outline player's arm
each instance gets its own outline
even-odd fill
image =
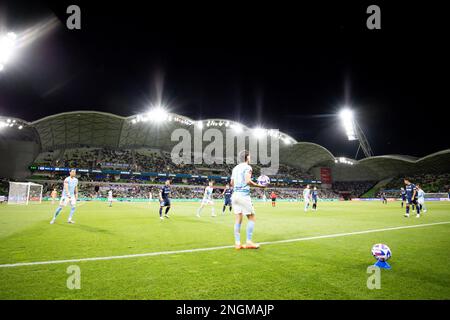
[[[65,180],[64,185],[65,194],[70,198],[69,188],[67,180],[66,182]]]
[[[252,172],[250,171],[248,172],[247,172],[245,176],[245,180],[246,184],[254,187],[261,188],[266,188],[266,186],[263,186],[256,183],[252,181],[251,176]]]
[[[163,201],[162,194],[162,188],[159,192],[159,200],[162,201]]]

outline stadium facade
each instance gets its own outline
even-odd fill
[[[16,179],[23,179],[29,175],[29,167],[42,152],[84,147],[123,150],[146,148],[170,152],[179,141],[172,141],[171,134],[176,128],[184,128],[193,134],[195,126],[215,128],[225,134],[225,129],[238,128],[244,132],[252,129],[231,120],[217,119],[194,120],[181,115],[170,113],[165,116],[164,121],[152,121],[151,115],[136,115],[124,117],[108,113],[93,111],[76,111],[52,115],[32,122],[11,118],[0,118],[4,126],[0,128],[0,177]],[[324,174],[330,176],[333,181],[358,181],[369,180],[376,181],[400,175],[407,175],[421,173],[450,173],[450,148],[421,158],[401,155],[387,155],[370,157],[359,160],[337,157],[324,147],[314,143],[298,141],[284,132],[279,132],[280,163],[311,173],[318,180],[324,180]]]

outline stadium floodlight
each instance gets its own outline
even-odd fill
[[[5,35],[0,36],[0,71],[4,70],[5,65],[9,62],[14,52],[16,45],[16,41],[17,37],[15,33],[11,32],[10,32]]]
[[[347,109],[343,109],[340,113],[340,117],[348,139],[350,141],[357,140],[357,139],[354,120],[353,113],[351,110],[346,108]]]
[[[355,120],[353,111],[349,108],[345,108],[341,110],[339,115],[341,119],[344,128],[349,141],[359,140],[359,144],[358,149],[356,153],[355,158],[356,159],[360,148],[362,149],[366,157],[372,157],[373,153],[368,141],[363,132],[357,121]]]
[[[149,111],[147,115],[149,119],[150,120],[159,123],[163,122],[166,120],[167,120],[169,114],[168,113],[164,108],[160,107],[155,107]]]

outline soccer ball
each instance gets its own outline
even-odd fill
[[[265,175],[262,175],[258,177],[257,181],[259,185],[264,186],[268,185],[270,183],[270,179],[269,177]]]
[[[383,244],[375,244],[372,248],[372,254],[375,258],[376,259],[380,261],[387,261],[392,255],[390,248],[387,245]]]

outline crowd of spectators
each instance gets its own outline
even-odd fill
[[[411,182],[415,184],[420,184],[423,190],[427,193],[443,193],[447,192],[450,188],[450,173],[446,173],[444,174],[421,174],[415,175],[408,177]],[[405,177],[397,177],[390,181],[383,189],[386,190],[400,190],[401,187],[405,187],[404,180]]]
[[[148,172],[169,173],[176,174],[180,173],[196,175],[211,175],[230,176],[234,165],[225,163],[221,164],[207,164],[204,162],[200,164],[176,164],[172,161],[170,153],[157,150],[142,149],[132,150],[114,150],[103,148],[76,148],[57,152],[55,151],[49,151],[41,153],[36,159],[34,164],[38,166],[50,166],[71,168],[94,169],[108,169],[123,170],[137,172]],[[313,176],[299,169],[282,164],[280,164],[277,174],[272,177],[282,179],[314,180]],[[253,164],[253,175],[258,177],[261,173],[261,166]]]
[[[344,193],[350,195],[351,198],[356,198],[360,197],[365,193],[371,189],[376,183],[376,181],[343,181],[339,182],[334,182],[332,186],[334,192],[339,193]]]

